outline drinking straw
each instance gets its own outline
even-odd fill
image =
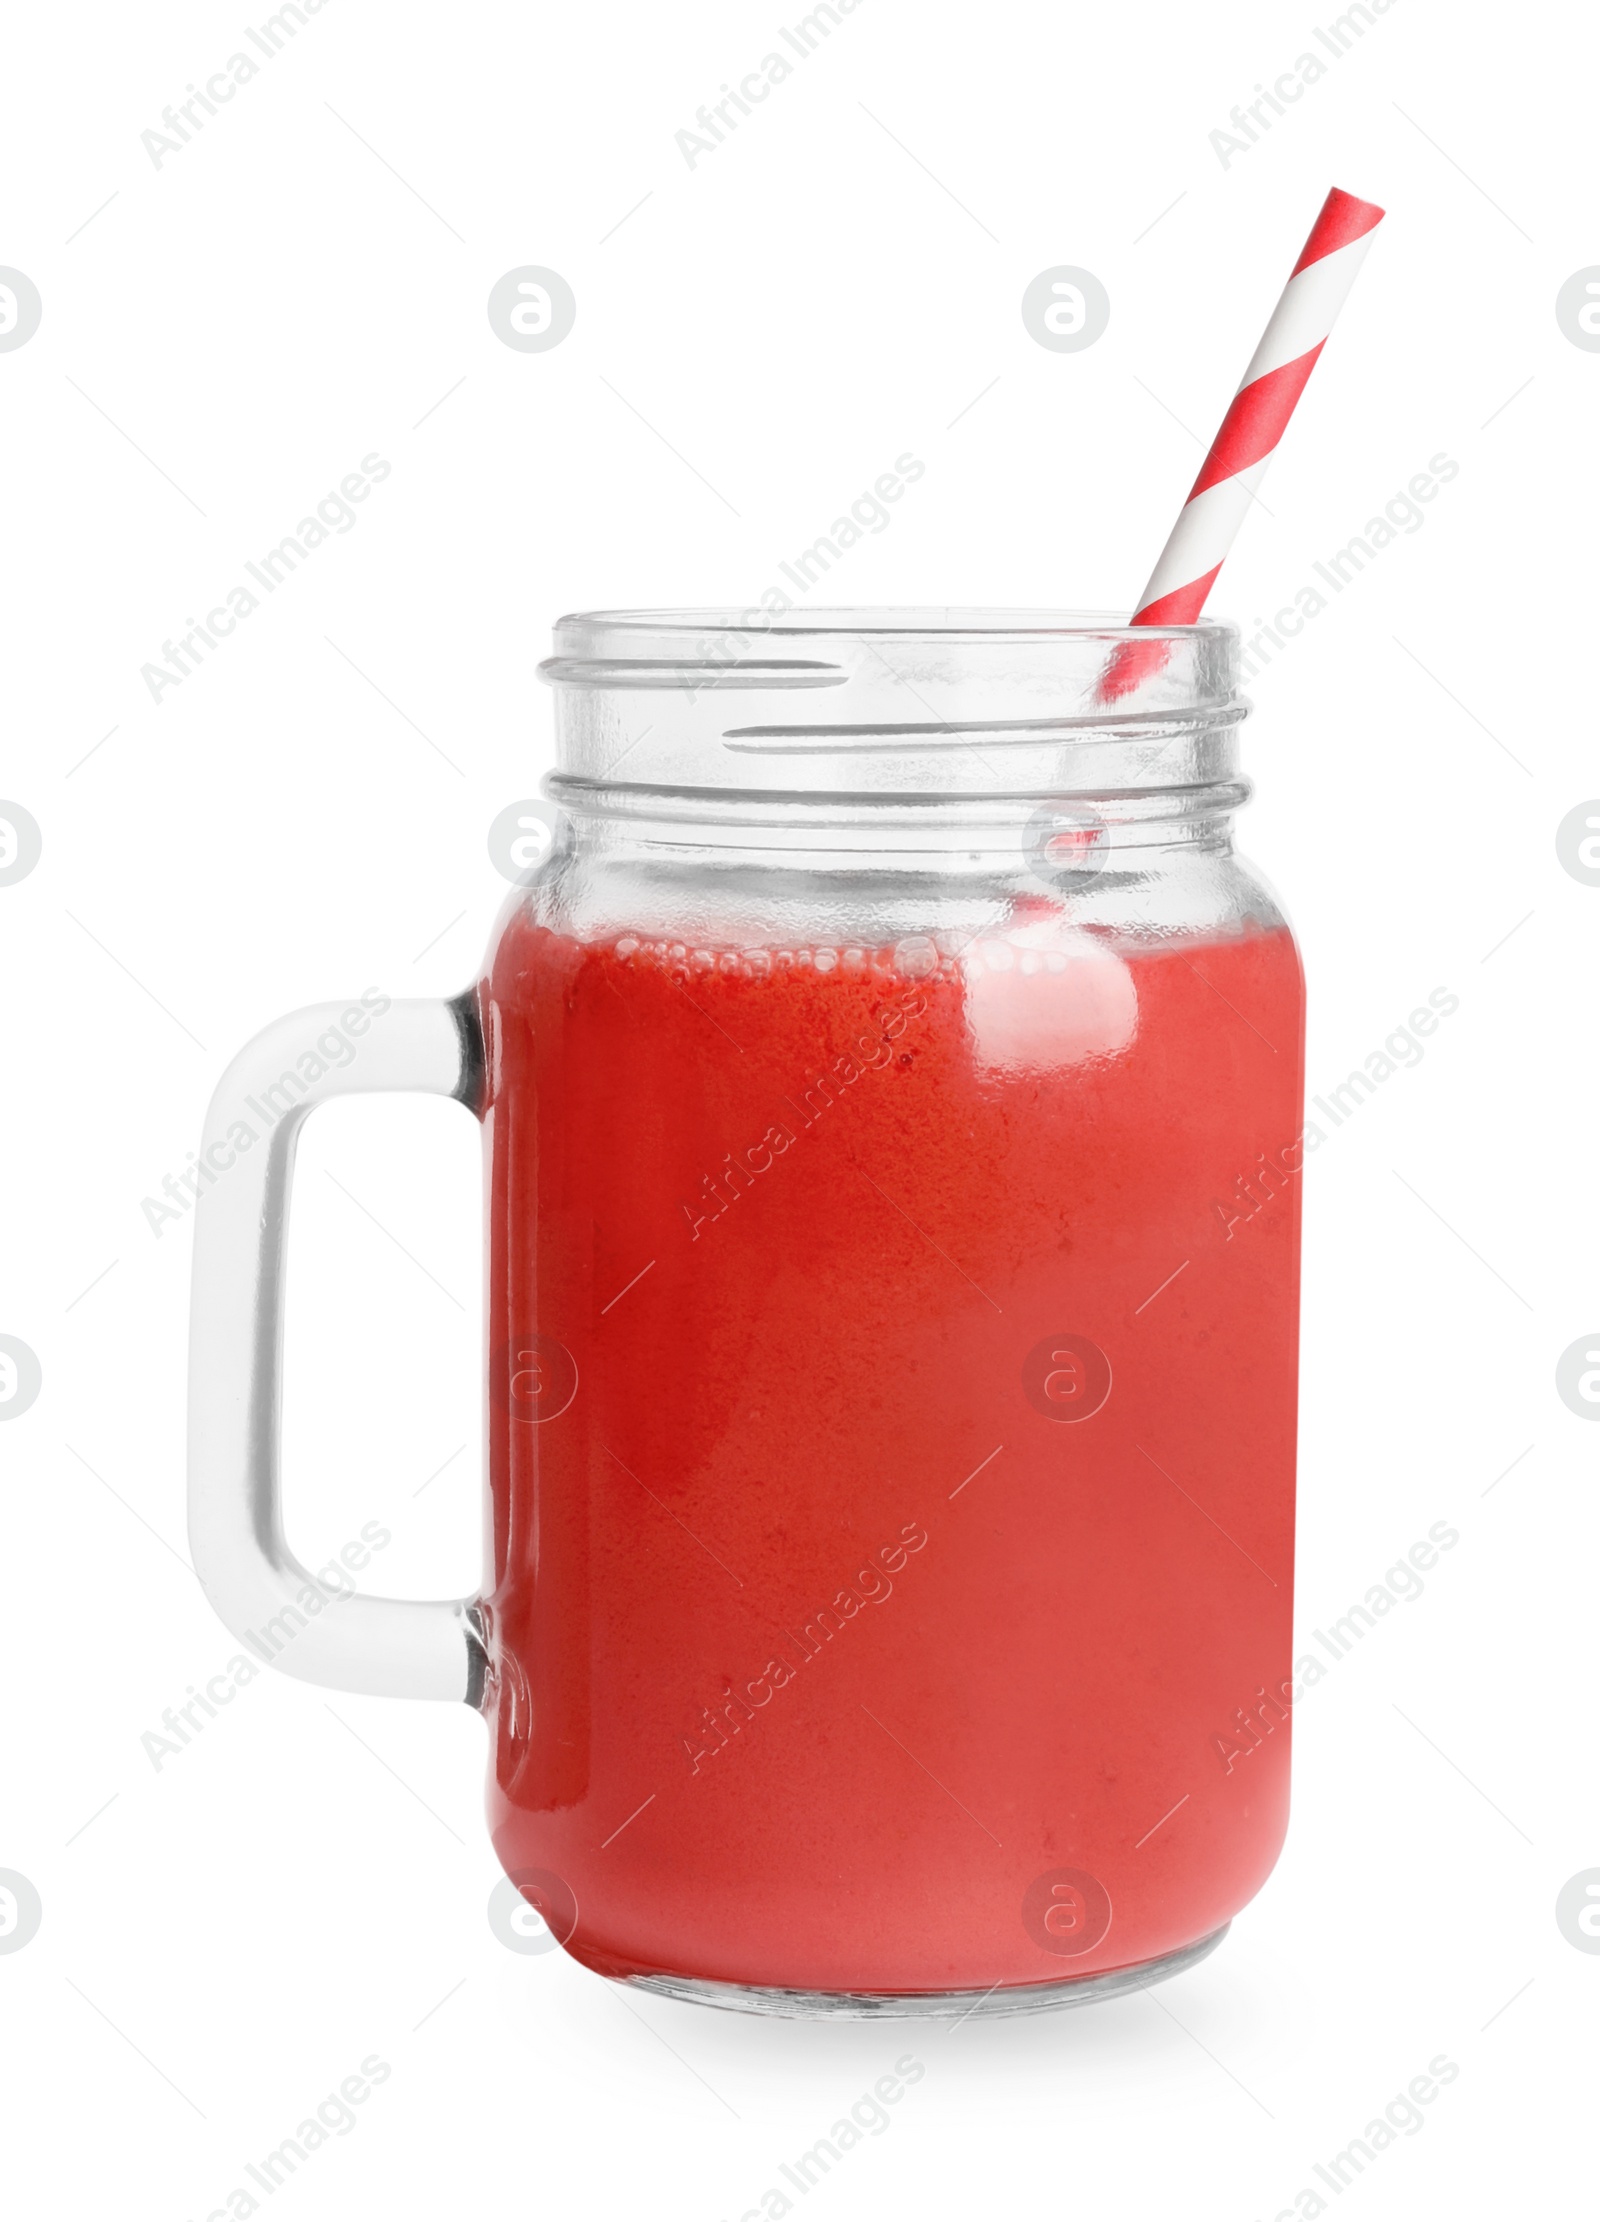
[[[1384,210],[1334,187],[1326,199],[1130,621],[1135,627],[1189,624],[1196,622],[1362,263]],[[1105,702],[1127,693],[1165,660],[1165,645],[1122,643],[1112,657],[1098,691]]]

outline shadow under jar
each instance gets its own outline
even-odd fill
[[[1208,1951],[1275,1862],[1287,1816],[1303,1008],[1300,961],[1276,899],[1232,848],[1239,720],[1233,630],[1215,623],[1141,634],[1142,684],[1108,707],[1096,690],[1125,632],[1090,617],[949,610],[807,611],[746,631],[732,613],[604,613],[563,619],[545,675],[557,699],[556,841],[504,912],[479,990],[489,1201],[489,1435],[494,1573],[475,1620],[493,1740],[491,1819],[500,1860],[584,1965],[676,1995],[760,2011],[851,2015],[1031,2011],[1149,1982]]]

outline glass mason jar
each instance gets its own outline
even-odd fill
[[[507,1875],[586,1966],[678,1996],[759,2010],[855,2015],[1027,2011],[1148,1983],[1207,1952],[1274,1864],[1287,1809],[1303,1012],[1300,961],[1276,899],[1231,847],[1237,776],[1236,634],[1220,623],[1137,633],[1063,613],[942,610],[578,615],[556,629],[553,843],[505,908],[476,992],[373,1015],[351,1062],[311,1080],[245,1178],[219,1177],[198,1214],[193,1538],[201,1577],[240,1634],[300,1598],[281,1665],[343,1686],[469,1697],[490,1722],[492,1834]],[[340,1595],[314,1613],[276,1513],[277,1285],[294,1124],[323,1092],[400,1085],[458,1094],[484,1122],[488,1189],[487,1443],[492,1569],[482,1598],[437,1606]],[[332,1005],[262,1036],[222,1083],[212,1128],[279,1071]]]

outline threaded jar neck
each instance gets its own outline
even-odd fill
[[[555,690],[557,761],[550,792],[577,815],[631,816],[646,808],[671,819],[689,811],[771,825],[809,813],[869,812],[879,822],[966,813],[975,827],[1017,817],[1014,806],[1070,796],[1149,821],[1232,807],[1247,791],[1237,779],[1237,729],[1249,706],[1237,693],[1238,633],[1223,623],[1134,630],[1096,616],[1050,611],[940,609],[707,611],[601,612],[563,617],[541,676]],[[1139,650],[1136,682],[1106,701],[1106,676],[1129,643]]]

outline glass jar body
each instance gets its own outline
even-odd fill
[[[1279,1851],[1287,1812],[1303,993],[1294,942],[1270,892],[1232,852],[1226,812],[1243,792],[1212,780],[1066,806],[1067,852],[1039,844],[1039,799],[581,794],[548,862],[508,905],[483,974],[489,1215],[492,1825],[499,1854],[586,1965],[700,1996],[704,1985],[810,2000],[1028,1994],[1170,1959],[1212,1938],[1259,1887]]]

